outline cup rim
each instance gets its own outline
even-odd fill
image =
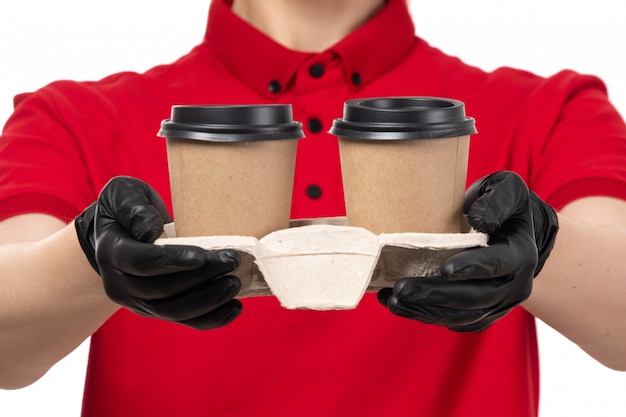
[[[293,120],[292,113],[292,106],[287,104],[236,104],[232,105],[172,105],[170,118],[163,120],[157,135],[161,137],[221,142],[240,142],[297,139],[304,138],[301,122]]]
[[[465,136],[477,133],[474,119],[465,115],[464,103],[460,100],[439,97],[423,96],[391,96],[387,97],[374,97],[349,100],[344,103],[343,117],[335,119],[329,132],[340,137],[358,139],[393,140],[414,139],[432,139]]]

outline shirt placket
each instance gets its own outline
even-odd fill
[[[345,216],[338,145],[336,137],[328,133],[334,118],[340,117],[344,101],[348,93],[348,84],[341,60],[331,52],[313,55],[298,68],[293,86],[293,105],[294,117],[303,123],[306,138],[299,141],[295,173],[292,218],[325,217]]]

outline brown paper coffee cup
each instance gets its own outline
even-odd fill
[[[163,121],[159,135],[166,138],[173,209],[177,236],[187,237],[196,236],[235,235],[261,237],[274,231],[289,227],[297,139],[303,137],[301,124],[292,120],[291,105],[236,105],[232,106],[173,106],[171,119]]]
[[[330,132],[338,136],[348,225],[363,227],[375,233],[401,233],[410,232],[433,233],[459,233],[465,231],[462,208],[465,189],[469,143],[469,135],[475,133],[474,120],[465,116],[464,104],[457,100],[429,97],[385,97],[346,101],[342,119],[336,119]]]

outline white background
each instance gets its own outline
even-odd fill
[[[56,79],[96,79],[120,70],[144,71],[154,65],[172,61],[199,42],[203,36],[209,0],[166,1],[162,0],[110,0],[105,3],[74,0],[35,0],[1,1],[0,6],[0,122],[4,122],[11,112],[13,94],[30,91]],[[525,68],[541,75],[549,75],[565,67],[598,75],[606,81],[613,101],[622,113],[626,114],[626,67],[624,42],[626,38],[626,3],[615,0],[527,0],[519,2],[496,0],[469,1],[465,0],[425,1],[414,0],[410,3],[418,34],[434,45],[475,65],[488,70],[503,65]],[[597,416],[614,417],[626,415],[626,374],[608,370],[584,354],[580,349],[546,326],[539,322],[542,370],[541,415],[545,417],[562,416]],[[0,391],[0,417],[61,416],[79,416],[87,349],[86,342],[32,386],[16,391]]]

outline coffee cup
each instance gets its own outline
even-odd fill
[[[363,227],[375,233],[460,233],[466,230],[462,209],[466,183],[469,137],[476,132],[474,119],[466,116],[464,103],[453,99],[434,97],[403,97],[399,96],[349,100],[344,103],[343,117],[334,120],[330,133],[338,136],[347,220],[349,225]]]
[[[292,109],[290,105],[181,105],[172,107],[170,118],[162,121],[158,136],[166,138],[169,173],[176,235],[181,237],[231,235],[260,237],[289,226],[297,139],[304,137],[301,123],[292,119]]]

